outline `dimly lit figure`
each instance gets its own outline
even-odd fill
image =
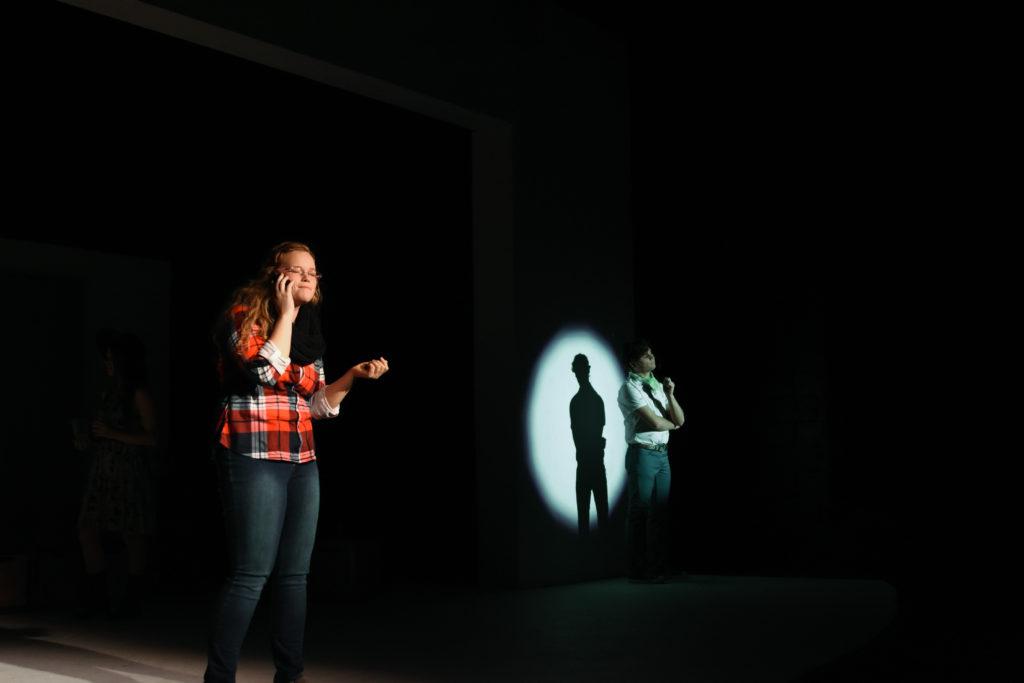
[[[570,402],[570,420],[577,461],[576,488],[579,535],[584,536],[589,534],[590,522],[590,502],[592,493],[595,502],[599,531],[603,533],[607,529],[608,509],[608,497],[604,460],[605,440],[602,434],[605,423],[604,402],[590,383],[590,366],[587,356],[578,353],[574,358],[572,368],[580,387]]]
[[[78,521],[78,532],[86,573],[78,614],[86,617],[108,611],[116,616],[131,616],[138,612],[146,567],[147,539],[155,530],[156,500],[151,447],[156,446],[156,422],[153,401],[148,389],[144,346],[136,336],[107,330],[97,335],[97,346],[104,369],[104,381],[90,430],[79,426],[75,434],[75,449],[89,452],[91,459]],[[107,561],[103,545],[103,535],[109,533],[120,534],[128,552],[128,577],[122,602],[115,605],[109,604],[107,592]]]
[[[389,370],[384,357],[355,365],[330,385],[326,383],[323,360],[325,342],[319,322],[320,278],[312,251],[305,245],[289,241],[273,248],[256,278],[236,291],[215,335],[221,352],[220,366],[224,397],[214,454],[228,543],[229,573],[213,614],[204,681],[234,681],[241,647],[262,590],[272,572],[272,647],[276,683],[303,680],[303,655],[307,580],[317,524],[320,491],[311,420],[337,416],[342,402],[358,378],[377,379]]]
[[[669,570],[668,503],[671,475],[667,449],[670,431],[680,428],[684,420],[683,411],[674,396],[675,385],[669,377],[660,383],[653,374],[656,364],[654,355],[647,341],[637,340],[626,347],[623,358],[628,375],[618,394],[618,403],[624,418],[625,427],[628,506],[627,517],[627,536],[629,579],[642,582],[665,582]]]

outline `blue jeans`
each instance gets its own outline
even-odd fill
[[[647,578],[667,574],[669,561],[668,514],[668,500],[671,481],[671,471],[667,453],[630,445],[627,450],[625,462],[627,474],[628,507],[627,512],[627,542],[629,566],[629,577],[634,578]]]
[[[304,669],[302,654],[306,613],[306,587],[318,516],[320,491],[317,462],[297,464],[255,459],[219,448],[215,457],[227,536],[230,570],[214,612],[208,648],[208,663],[204,681],[234,682],[241,647],[262,590],[272,572],[272,650],[276,671],[274,682],[289,681],[299,677]]]

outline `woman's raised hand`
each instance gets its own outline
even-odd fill
[[[278,310],[281,317],[290,316],[294,315],[295,311],[295,305],[291,289],[292,280],[284,273],[280,273],[276,282],[275,289],[275,297]]]
[[[355,365],[351,370],[353,376],[357,378],[373,379],[377,379],[387,372],[389,368],[388,362],[383,356],[378,359],[368,361]]]

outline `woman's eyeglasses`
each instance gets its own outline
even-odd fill
[[[294,275],[307,276],[318,280],[322,279],[322,275],[314,270],[307,271],[300,267],[296,266],[283,266],[278,268],[278,271]]]

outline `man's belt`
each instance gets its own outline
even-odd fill
[[[629,445],[647,450],[661,452],[667,452],[668,444],[663,444],[653,445],[645,444],[633,443]]]

